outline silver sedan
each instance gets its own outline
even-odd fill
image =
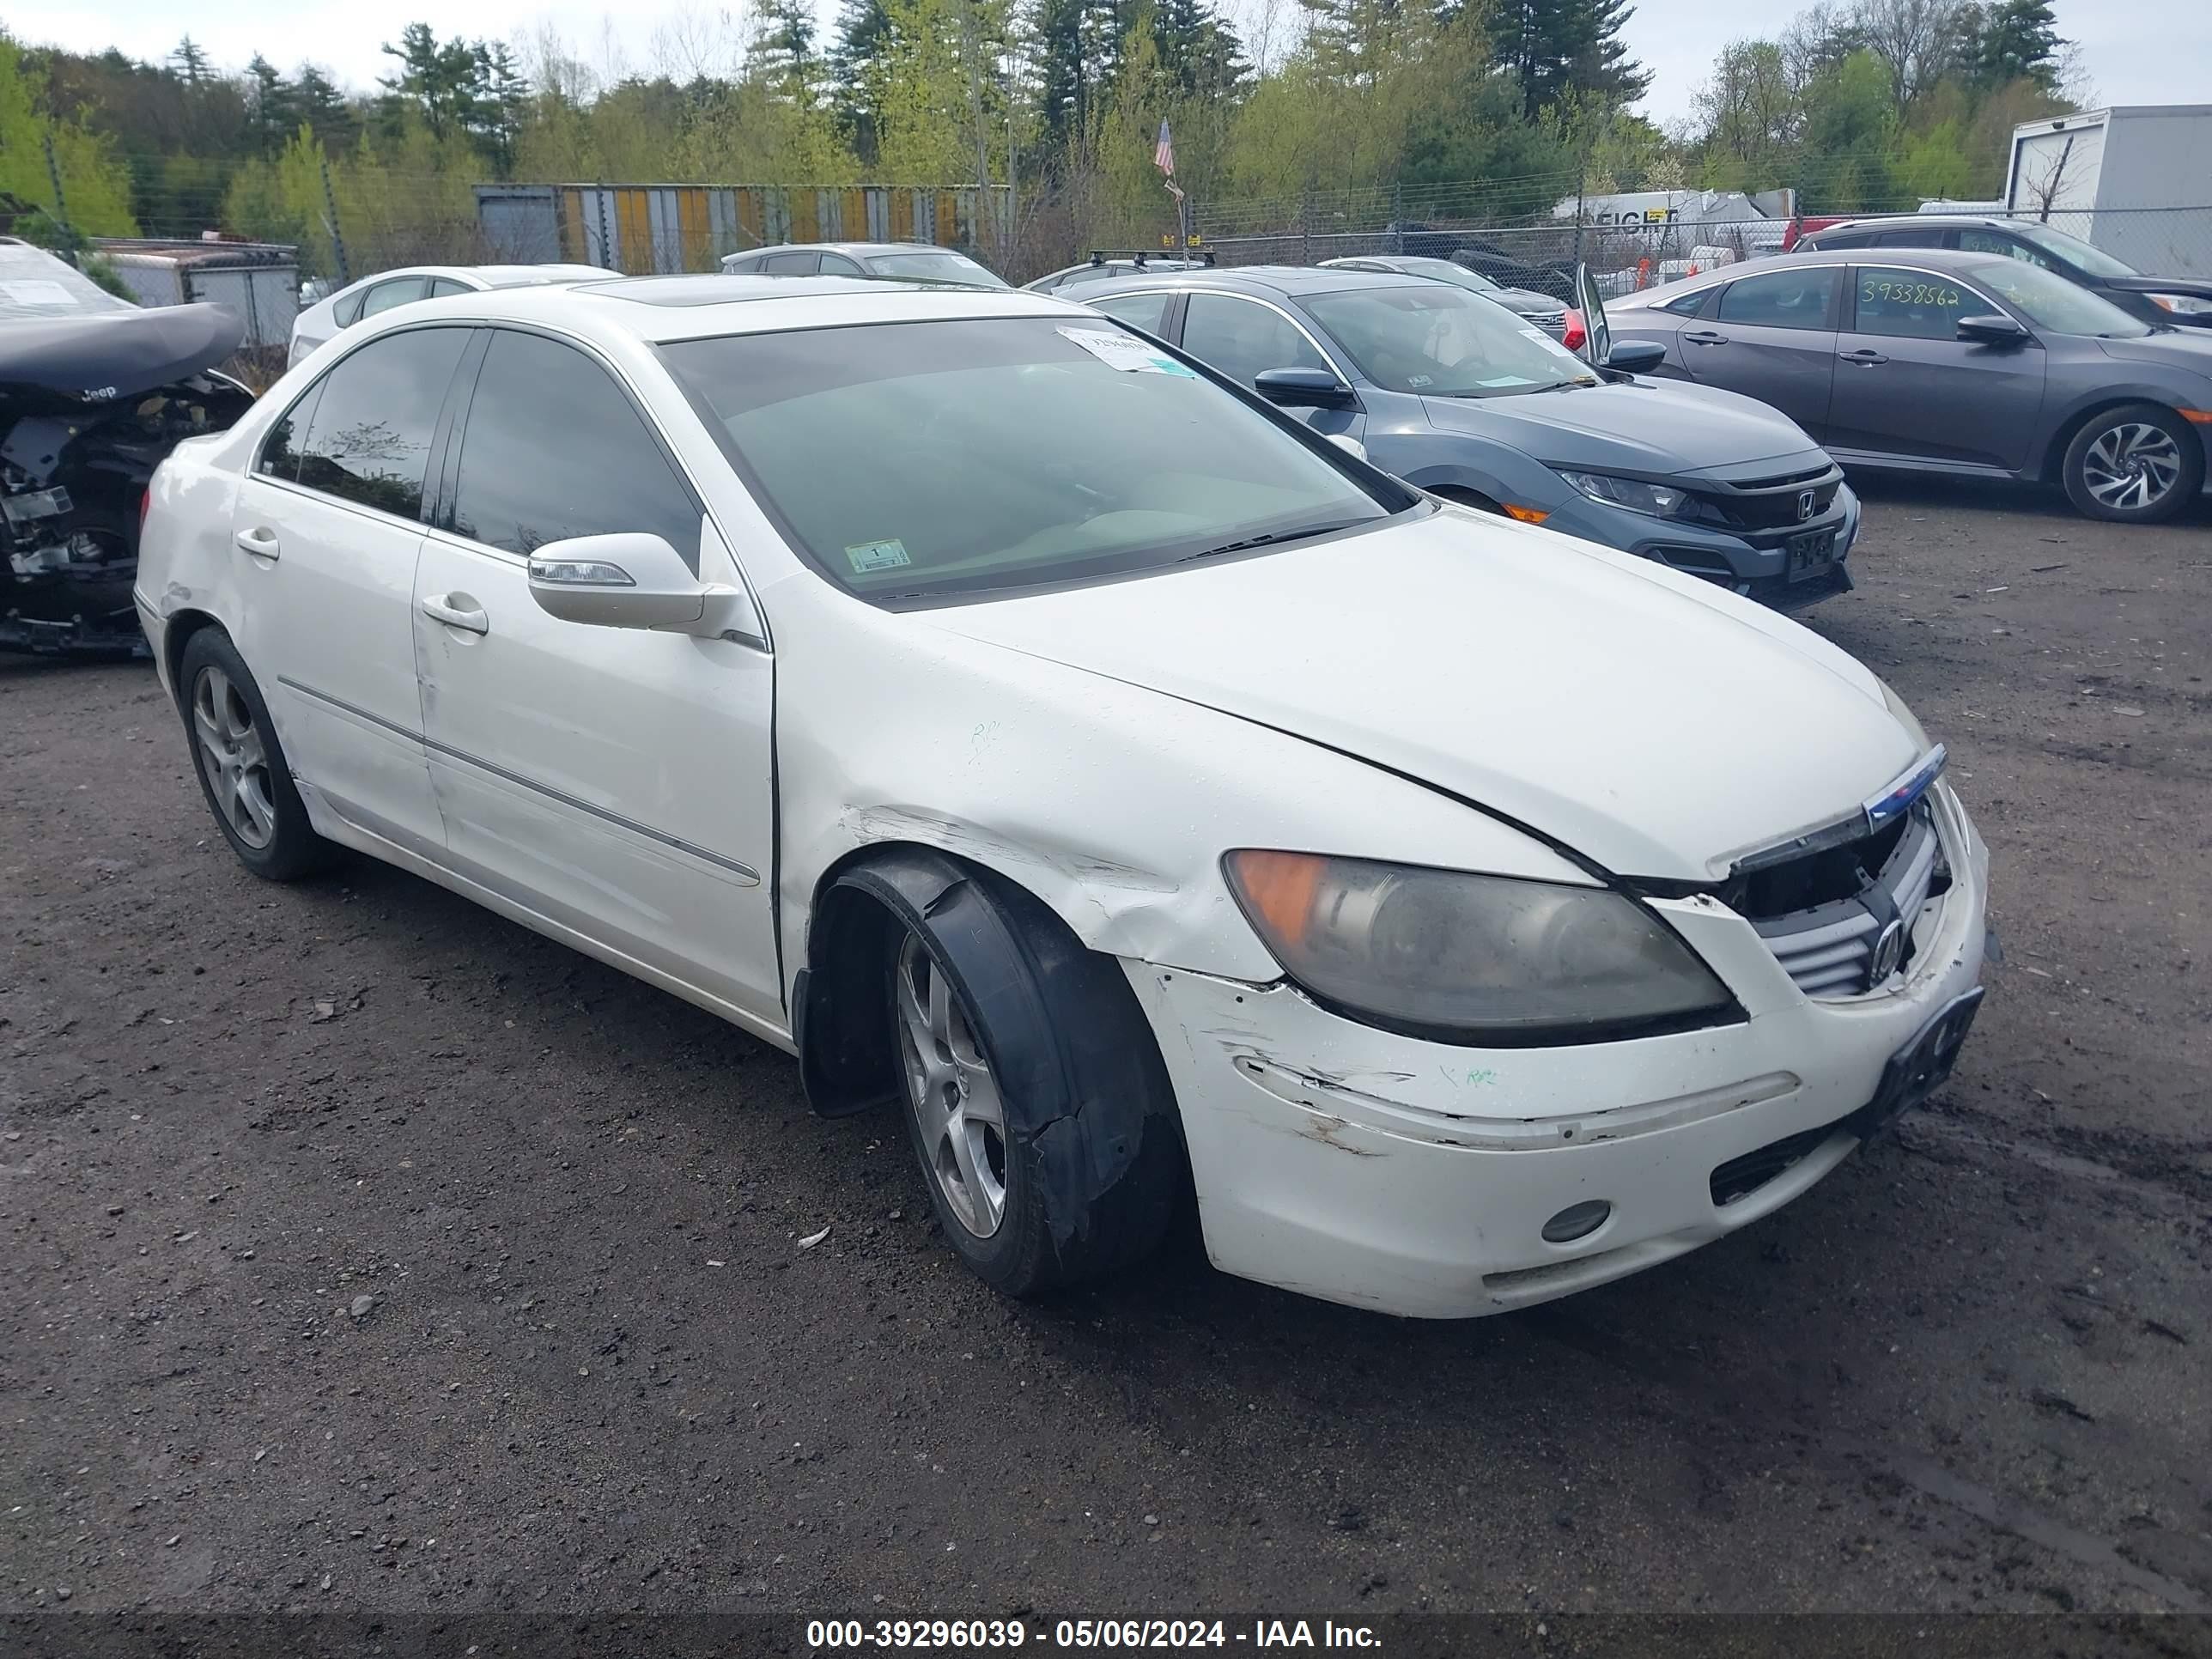
[[[1891,469],[2060,485],[2080,512],[2103,520],[2148,522],[2174,517],[2203,490],[2212,428],[2212,337],[2153,326],[2055,273],[2003,255],[1902,248],[1787,255],[1734,265],[1606,304],[1614,338],[1653,340],[1668,353],[1660,374],[1747,393],[1789,414],[1848,470]]]

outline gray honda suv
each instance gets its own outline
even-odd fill
[[[1248,386],[1323,434],[1358,442],[1375,465],[1432,494],[1647,557],[1782,609],[1796,609],[1851,587],[1845,561],[1859,528],[1859,504],[1833,461],[1790,418],[1744,396],[1644,378],[1663,354],[1650,346],[1609,346],[1595,307],[1590,366],[1525,319],[1477,293],[1423,277],[1352,270],[1246,267],[1152,273],[1085,285],[1076,297]]]

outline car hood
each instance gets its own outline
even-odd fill
[[[1654,380],[1638,380],[1555,392],[1479,398],[1425,398],[1423,404],[1434,428],[1504,442],[1548,465],[1637,472],[1698,471],[1819,453],[1812,440],[1795,422],[1767,405],[1732,392]]]
[[[2212,375],[2212,337],[2198,331],[2172,329],[2132,339],[2099,339],[2094,343],[2106,356],[2120,362],[2143,362],[2185,368],[2203,375]]]
[[[1911,765],[1917,748],[1866,669],[1804,628],[1691,579],[1582,541],[1447,507],[1348,536],[1136,579],[913,613],[919,623],[1167,695],[1287,732],[1420,781],[1532,829],[1618,874],[1701,882],[1719,878],[1741,854],[1843,818]]]
[[[2170,292],[2212,298],[2212,280],[2200,277],[2140,276],[2103,279],[2103,285],[2112,289],[2137,293]]]

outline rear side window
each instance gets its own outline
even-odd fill
[[[821,256],[817,252],[771,254],[763,258],[758,268],[767,274],[782,275],[817,274],[821,266]]]
[[[1946,232],[1939,228],[1912,227],[1881,233],[1873,239],[1873,245],[1879,246],[1940,247],[1945,245]]]
[[[297,481],[305,487],[404,518],[420,518],[428,462],[447,392],[470,334],[464,327],[414,329],[373,341],[342,361],[324,378],[301,443]]]
[[[424,297],[426,284],[424,277],[413,276],[376,284],[368,291],[362,315],[372,316],[401,304],[407,303]]]
[[[532,334],[503,330],[494,336],[479,376],[462,437],[452,527],[458,535],[523,556],[550,542],[580,536],[621,532],[652,532],[665,538],[696,572],[702,511],[627,397],[603,368],[572,347]]]
[[[1958,246],[1963,250],[1976,252],[2001,254],[2048,270],[2054,268],[2052,262],[2017,238],[2000,233],[1975,228],[1961,229]]]
[[[1835,234],[1821,234],[1807,246],[1820,250],[1863,247],[1870,245],[1873,234],[1868,231]]]
[[[1837,266],[1796,267],[1741,279],[1729,286],[1721,298],[1715,320],[1742,325],[1814,330],[1831,329],[1831,305],[1840,274]]]
[[[465,293],[472,291],[467,284],[453,279],[440,277],[432,280],[429,284],[428,297],[437,297]]]
[[[859,264],[843,256],[825,253],[820,257],[820,268],[822,274],[857,276],[866,274]]]
[[[1112,296],[1090,301],[1096,308],[1127,324],[1156,335],[1163,333],[1165,314],[1173,295],[1165,292]]]
[[[337,300],[333,306],[333,319],[341,328],[349,326],[360,319],[367,296],[368,289],[357,290]]]
[[[1327,369],[1330,368],[1303,331],[1281,313],[1253,300],[1223,294],[1194,293],[1188,300],[1183,328],[1183,349],[1233,379],[1249,386],[1260,374],[1271,369],[1295,368]]]

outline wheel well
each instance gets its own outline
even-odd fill
[[[167,619],[163,641],[164,670],[169,684],[175,689],[180,704],[187,695],[178,681],[182,656],[191,636],[206,628],[221,628],[215,617],[203,611],[186,610],[174,613]]]
[[[1502,513],[1502,509],[1496,501],[1481,491],[1463,485],[1442,484],[1427,487],[1429,493],[1444,500],[1480,510],[1492,513]]]
[[[2085,426],[2100,416],[2124,408],[2142,407],[2155,409],[2170,415],[2173,413],[2170,407],[2142,397],[2112,397],[2102,400],[2065,421],[2055,433],[2036,475],[2042,483],[2060,483],[2063,459],[2068,447]]]
[[[810,1104],[821,1116],[848,1116],[897,1099],[894,1033],[884,988],[886,963],[902,929],[899,919],[878,894],[846,878],[871,862],[892,856],[932,853],[920,845],[893,843],[860,848],[833,865],[817,882],[808,924],[806,959],[793,990],[794,1040],[799,1050],[802,1079]]]

